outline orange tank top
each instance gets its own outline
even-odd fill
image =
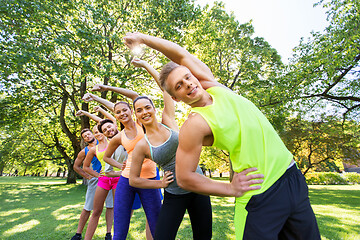
[[[142,128],[139,124],[136,123],[137,133],[137,134],[134,139],[129,139],[126,135],[124,130],[120,131],[121,137],[121,141],[123,146],[126,150],[128,154],[128,157],[126,161],[126,166],[124,170],[122,172],[122,176],[128,178],[129,178],[133,150],[138,142],[144,137],[144,132]],[[156,163],[153,161],[147,158],[145,158],[143,162],[141,171],[140,176],[142,178],[152,178],[156,177]]]

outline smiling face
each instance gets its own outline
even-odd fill
[[[101,129],[103,133],[106,137],[110,139],[111,138],[115,136],[118,132],[117,127],[116,125],[110,122],[108,122],[104,124],[101,127]]]
[[[172,71],[168,76],[166,80],[166,89],[175,101],[182,101],[190,106],[194,106],[202,97],[204,90],[200,84],[197,78],[195,78],[188,68],[183,66],[179,66]]]
[[[81,134],[83,135],[81,135],[85,142],[90,143],[92,143],[95,139],[93,133],[89,130],[90,131],[86,131]]]
[[[99,142],[103,140],[105,136],[103,135],[105,134],[100,133],[99,129],[98,131],[98,127],[96,124],[93,129],[93,132],[95,137]]]
[[[134,105],[135,110],[135,114],[137,118],[141,123],[145,125],[153,121],[154,120],[156,120],[156,115],[155,117],[156,111],[149,99],[143,98],[137,100]]]
[[[114,114],[116,118],[116,119],[122,123],[129,122],[127,121],[131,120],[132,111],[127,104],[123,103],[117,103],[114,110]]]

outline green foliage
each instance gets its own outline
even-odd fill
[[[229,155],[227,152],[217,149],[213,147],[203,147],[203,149],[200,158],[200,166],[203,166],[204,169],[212,171],[219,171],[219,173],[229,172],[230,170]]]
[[[122,37],[129,31],[139,31],[152,33],[161,32],[160,36],[176,36],[181,39],[180,29],[192,20],[192,15],[197,11],[191,1],[184,0],[175,2],[167,1],[81,1],[19,1],[5,0],[0,2],[0,49],[4,54],[0,55],[0,84],[1,104],[5,109],[0,115],[0,124],[8,129],[18,129],[31,123],[34,128],[23,128],[24,134],[30,136],[25,141],[28,146],[34,146],[51,161],[60,155],[69,170],[69,182],[74,183],[74,175],[72,171],[72,165],[76,156],[80,150],[80,140],[78,134],[82,128],[90,126],[89,119],[83,117],[77,119],[74,115],[79,109],[88,110],[90,106],[80,100],[89,87],[92,87],[96,82],[115,86],[126,87],[136,90],[141,94],[149,93],[152,88],[146,88],[148,84],[143,84],[149,77],[140,77],[135,69],[130,66],[131,55],[122,42]],[[28,152],[35,147],[31,147],[18,157],[17,162],[27,161],[25,156],[39,158]],[[52,156],[46,149],[52,148],[56,152]],[[101,96],[108,99],[107,92],[102,92]],[[111,99],[115,101],[117,96],[112,95]]]
[[[305,177],[307,182],[307,184],[316,185],[345,185],[348,183],[347,182],[339,173],[327,172],[316,172],[312,173],[308,173]]]
[[[282,69],[283,66],[277,51],[270,46],[263,38],[253,37],[254,31],[251,21],[240,25],[233,14],[228,14],[224,8],[224,4],[220,2],[216,2],[210,10],[207,5],[199,17],[192,22],[186,29],[185,47],[190,52],[194,54],[211,68],[214,75],[222,84],[256,102],[263,102],[268,96],[274,83],[273,81]]]
[[[349,184],[360,184],[360,175],[359,173],[351,172],[345,172],[347,173],[343,173],[342,176]]]
[[[283,96],[293,102],[291,106],[313,118],[318,118],[320,114],[327,115],[343,115],[344,118],[351,119],[358,119],[358,110],[360,106],[360,88],[359,81],[360,73],[359,69],[360,57],[360,53],[359,49],[360,43],[360,26],[359,1],[355,0],[322,0],[316,5],[325,7],[327,10],[329,25],[323,32],[312,33],[312,37],[307,40],[302,40],[298,47],[294,49],[294,55],[283,78],[284,84],[277,87],[283,88]]]
[[[358,160],[359,133],[358,129],[359,125],[355,122],[342,122],[339,120],[331,118],[324,119],[323,121],[309,121],[299,118],[290,118],[285,121],[284,130],[280,134],[284,142],[295,158],[299,167],[305,176],[310,171],[334,171],[339,172],[343,161],[351,162]]]
[[[356,173],[348,172],[340,174],[339,173],[331,172],[312,172],[314,173],[309,173],[305,175],[306,180],[307,184],[314,185],[337,185],[356,184],[360,184],[360,174]]]
[[[64,164],[63,158],[56,149],[54,142],[53,144],[54,131],[51,127],[51,123],[49,119],[40,115],[41,113],[39,111],[27,115],[37,116],[39,118],[24,118],[15,125],[6,126],[1,128],[0,141],[0,172],[13,173],[16,169],[20,175],[33,174],[41,173],[43,175],[47,171],[53,171]],[[65,140],[60,137],[59,138],[60,141]],[[14,119],[15,123],[18,120]]]
[[[47,163],[63,165],[70,171],[81,144],[78,134],[82,128],[91,126],[87,117],[75,118],[74,113],[79,109],[88,110],[95,105],[82,102],[81,97],[96,83],[129,88],[140,93],[154,96],[156,105],[160,106],[159,95],[154,94],[149,75],[132,67],[130,61],[133,57],[122,42],[122,37],[128,32],[137,31],[151,34],[179,43],[209,66],[218,80],[225,85],[254,102],[265,114],[281,135],[289,148],[296,157],[303,171],[338,171],[342,160],[351,162],[359,157],[358,126],[359,90],[360,30],[359,2],[354,0],[328,0],[317,3],[328,9],[329,26],[321,33],[316,33],[307,41],[303,40],[295,50],[293,58],[288,66],[284,66],[278,53],[262,37],[253,37],[254,31],[251,22],[239,23],[233,14],[226,13],[223,3],[217,1],[212,8],[196,6],[193,0],[181,0],[177,1],[159,0],[121,1],[117,0],[83,1],[48,1],[2,0],[0,4],[0,70],[0,103],[2,107],[0,114],[1,143],[0,152],[0,170],[21,166],[45,170]],[[210,169],[226,170],[229,166],[227,153],[216,150],[204,150],[201,161]],[[143,49],[142,57],[157,68],[168,60],[149,49]],[[115,101],[122,97],[102,91],[101,97]],[[297,114],[304,119],[310,119],[307,124],[287,119]],[[184,122],[184,107],[177,114],[180,123]],[[335,120],[327,120],[328,114],[337,116]],[[340,122],[338,116],[343,115],[347,121]],[[12,144],[9,139],[17,139]]]

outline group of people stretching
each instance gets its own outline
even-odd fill
[[[79,153],[74,165],[74,170],[89,180],[85,206],[81,214],[76,235],[71,239],[81,239],[81,234],[86,222],[90,218],[84,240],[92,239],[106,200],[107,233],[104,239],[111,239],[112,220],[114,224],[114,239],[126,239],[132,211],[143,206],[147,220],[146,227],[147,239],[175,239],[178,230],[186,210],[190,218],[194,239],[212,239],[212,213],[209,195],[236,197],[235,208],[235,227],[236,239],[321,239],[314,214],[309,202],[307,185],[291,154],[267,119],[256,106],[245,98],[236,94],[216,81],[209,67],[179,45],[163,39],[139,33],[129,33],[124,38],[125,43],[131,50],[143,44],[162,53],[171,60],[159,73],[145,61],[138,59],[132,60],[133,66],[145,68],[155,80],[163,93],[164,106],[161,123],[157,120],[155,106],[150,98],[142,96],[131,90],[102,85],[95,85],[93,91],[115,91],[133,100],[133,108],[126,102],[121,101],[115,104],[90,93],[84,95],[84,101],[96,101],[112,111],[115,117],[100,107],[94,108],[106,118],[101,119],[95,115],[84,111],[79,111],[76,115],[85,115],[98,122],[92,132],[88,129],[82,130],[81,136],[89,145]],[[198,165],[202,146],[213,146],[228,151],[235,172],[231,183],[216,181],[205,177]],[[175,109],[174,100],[183,102],[191,106],[192,111],[179,131],[175,118]],[[162,179],[158,177],[156,164],[165,172]],[[163,203],[162,198],[161,188],[165,189]],[[92,191],[93,202],[91,202],[90,189],[97,189]],[[132,116],[135,111],[136,121]],[[120,170],[115,172],[114,167]]]

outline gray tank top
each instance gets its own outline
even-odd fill
[[[171,171],[174,177],[174,181],[168,185],[165,189],[169,193],[177,195],[185,194],[189,193],[188,191],[181,189],[178,185],[176,180],[175,165],[176,153],[178,145],[178,133],[175,131],[162,124],[165,127],[170,131],[170,136],[165,142],[158,146],[153,146],[149,141],[145,133],[145,138],[148,144],[149,144],[151,156],[153,161],[157,163],[164,171]],[[198,166],[195,172],[202,174],[200,167]]]

